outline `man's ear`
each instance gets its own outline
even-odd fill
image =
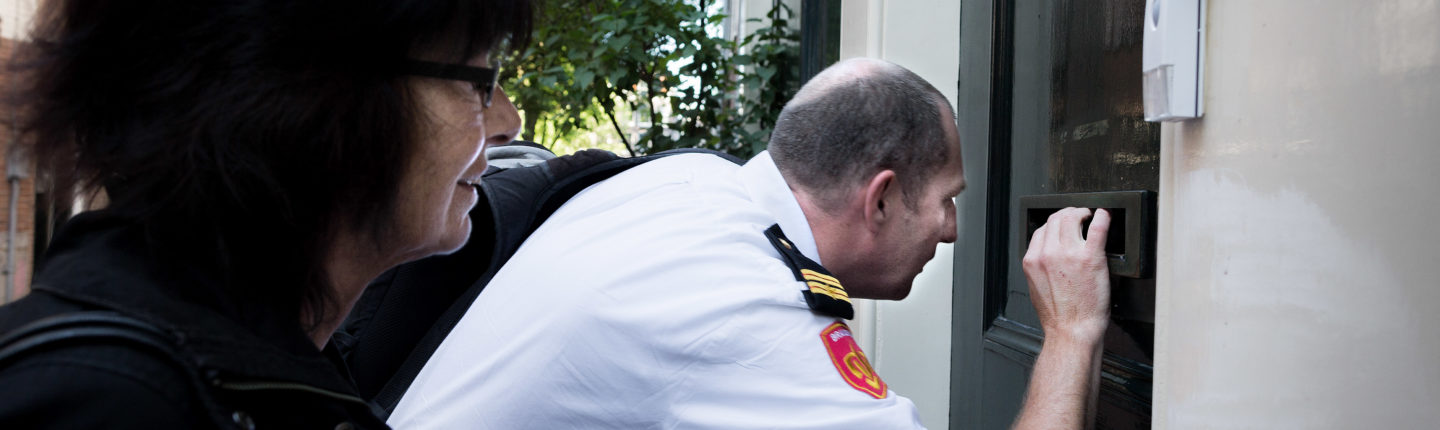
[[[892,188],[897,186],[896,181],[896,174],[891,170],[887,169],[877,173],[864,184],[864,213],[867,229],[878,230],[880,226],[890,219],[896,204],[891,194]]]

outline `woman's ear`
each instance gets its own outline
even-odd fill
[[[895,172],[887,169],[879,172],[866,181],[863,189],[864,199],[864,217],[867,228],[873,230],[878,230],[880,226],[889,220],[891,212],[895,206],[896,202],[892,201],[894,197],[891,192],[891,188],[897,186]]]

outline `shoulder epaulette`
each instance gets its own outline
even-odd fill
[[[812,311],[822,314],[847,319],[853,318],[854,312],[847,293],[839,280],[818,263],[803,255],[785,236],[777,223],[765,231],[766,236],[792,270],[797,280],[806,284],[808,289],[802,291],[804,298]]]

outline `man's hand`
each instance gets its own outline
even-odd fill
[[[1036,361],[1022,413],[1014,428],[1033,429],[1076,429],[1093,427],[1096,405],[1103,336],[1108,325],[1110,294],[1109,274],[1104,248],[1110,221],[1108,211],[1097,210],[1086,237],[1081,236],[1082,222],[1092,214],[1087,208],[1067,208],[1052,215],[1046,224],[1034,232],[1022,265],[1030,285],[1030,295],[1039,317],[1045,337],[1040,355]]]
[[[1086,239],[1081,236],[1081,222],[1092,215],[1090,210],[1082,208],[1066,208],[1051,215],[1046,224],[1035,231],[1023,261],[1023,268],[1029,282],[1031,300],[1036,309],[1046,336],[1070,336],[1080,341],[1097,340],[1102,337],[1108,324],[1110,287],[1106,255],[1104,251],[1110,220],[1108,212],[1102,209],[1096,211]]]

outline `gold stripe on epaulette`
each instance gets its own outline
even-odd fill
[[[813,284],[817,283],[825,285],[826,287],[840,292],[845,294],[845,288],[836,282],[830,281],[823,278],[809,276],[805,276],[807,282]]]
[[[834,286],[826,283],[815,281],[808,281],[806,282],[812,289],[817,288],[824,289],[824,290],[832,292],[837,295],[848,297],[848,293],[842,288],[837,288]]]
[[[838,300],[849,302],[847,293],[842,289],[837,289],[823,283],[813,281],[809,281],[808,284],[812,293],[821,294],[832,298]]]
[[[845,303],[848,305],[850,302],[848,298],[844,297],[838,297],[833,295],[832,296],[830,292],[817,289],[810,289],[811,293],[814,294],[830,298],[830,299]]]
[[[822,288],[828,291],[832,291],[836,294],[841,295],[848,297],[848,293],[842,288],[833,285],[828,283],[817,281],[812,280],[810,281],[806,281],[807,284],[813,288]]]
[[[825,282],[832,285],[843,288],[838,280],[831,276],[808,269],[801,269],[801,274],[806,278],[810,280],[815,280]]]

